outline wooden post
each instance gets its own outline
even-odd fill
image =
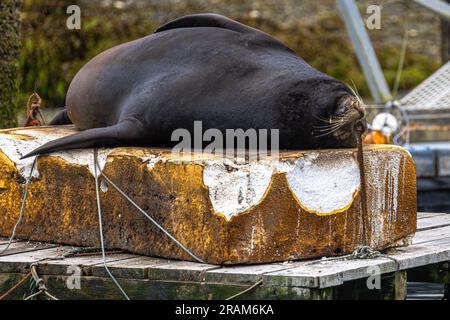
[[[407,275],[406,271],[399,271],[395,273],[394,278],[394,299],[397,300],[405,300],[407,295]]]
[[[385,274],[381,275],[380,284],[380,288],[375,288],[369,289],[365,278],[357,280],[346,282],[340,286],[334,287],[334,293],[332,298],[338,300],[402,300],[406,299],[407,291],[406,271],[397,271],[399,272]]]

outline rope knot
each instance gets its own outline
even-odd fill
[[[375,250],[369,246],[359,246],[351,255],[351,257],[354,259],[367,259],[379,257],[381,256],[381,253],[379,251]]]

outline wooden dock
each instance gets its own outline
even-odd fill
[[[450,279],[450,214],[440,213],[418,213],[418,230],[410,246],[391,249],[376,258],[364,259],[338,258],[256,265],[224,267],[220,266],[139,256],[122,252],[108,252],[107,257],[108,267],[132,299],[224,299],[252,287],[252,289],[241,295],[236,299],[405,299],[407,281],[449,283]],[[31,264],[36,264],[36,270],[46,285],[50,293],[61,299],[122,299],[121,295],[107,274],[100,253],[81,253],[64,258],[64,254],[75,252],[74,247],[19,241],[15,241],[4,255],[0,256],[0,296],[20,281],[30,270]],[[5,298],[10,299],[21,299],[30,294],[30,285],[26,283]],[[370,290],[367,285],[368,281],[376,286],[376,278],[367,279],[380,272],[380,287]],[[7,239],[0,238],[0,250],[6,246]],[[46,298],[41,295],[38,299]]]

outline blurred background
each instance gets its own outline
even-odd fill
[[[88,60],[109,47],[150,34],[161,24],[182,15],[201,12],[213,12],[222,14],[262,30],[280,39],[293,49],[310,64],[320,70],[348,83],[354,82],[360,94],[370,101],[370,92],[346,31],[344,23],[337,9],[335,0],[300,1],[296,0],[255,0],[251,1],[231,0],[126,0],[121,1],[105,0],[24,0],[21,12],[21,47],[18,72],[18,94],[16,102],[19,111],[24,112],[28,98],[35,88],[41,97],[43,110],[64,106],[65,94],[73,76]],[[383,5],[381,30],[368,31],[389,85],[392,89],[398,66],[405,24],[408,28],[409,40],[402,79],[399,92],[412,89],[435,71],[446,57],[442,45],[442,22],[438,16],[409,1],[387,1],[363,0],[357,2],[363,17],[367,16],[365,9],[368,5],[376,4]],[[70,30],[66,27],[67,7],[74,4],[81,7],[81,30]]]

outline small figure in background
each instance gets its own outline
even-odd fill
[[[40,111],[41,104],[42,100],[40,96],[38,95],[36,91],[29,97],[27,104],[27,117],[26,122],[24,126],[26,127],[35,126],[39,126],[46,125],[46,122],[43,116]],[[40,119],[37,119],[39,115]]]
[[[398,129],[398,122],[396,118],[392,114],[384,112],[377,115],[374,119],[370,128],[370,132],[365,138],[363,144],[391,144],[391,137],[394,132]]]

